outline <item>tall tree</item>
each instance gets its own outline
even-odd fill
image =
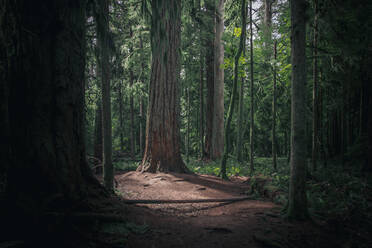
[[[224,30],[224,0],[218,0],[218,3],[216,7],[216,24],[215,47],[215,76],[214,78],[213,117],[212,136],[211,159],[220,159],[224,150],[224,70],[223,66],[224,60],[224,46],[222,41],[222,37]]]
[[[1,170],[5,169],[7,181],[5,191],[6,203],[9,207],[2,221],[12,223],[7,231],[21,233],[25,231],[31,234],[37,225],[42,223],[44,211],[54,211],[57,205],[61,211],[66,207],[81,203],[92,195],[99,196],[100,185],[93,177],[91,171],[86,162],[83,126],[84,126],[84,112],[83,107],[84,89],[85,49],[85,1],[74,0],[62,1],[44,1],[42,6],[29,1],[21,1],[1,0],[0,23],[0,78],[0,94],[5,97],[0,99],[1,146]]]
[[[277,49],[277,43],[278,42],[274,41],[274,56],[273,75],[273,92],[272,111],[272,149],[273,167],[275,171],[277,168],[277,160],[276,141],[276,104],[277,98],[276,93],[277,89],[277,83],[276,78],[277,80],[276,69]]]
[[[134,117],[134,99],[133,95],[132,90],[131,90],[129,98],[130,106],[130,146],[131,158],[134,159],[135,155],[135,136]],[[130,66],[129,71],[130,77],[129,81],[131,89],[133,87],[134,79],[134,75],[133,68],[134,67]],[[134,44],[130,43],[129,51],[132,56],[133,53],[133,45]],[[130,27],[130,38],[133,39],[133,34],[132,27]]]
[[[234,77],[233,88],[231,96],[230,101],[226,122],[225,135],[226,144],[225,144],[223,156],[221,164],[221,170],[220,174],[223,179],[227,179],[226,170],[226,165],[228,157],[230,141],[229,142],[230,127],[233,114],[234,110],[235,102],[237,91],[237,85],[239,73],[239,62],[244,46],[245,41],[246,25],[246,2],[247,1],[243,0],[241,7],[241,18],[242,24],[240,40],[239,47],[235,57]]]
[[[204,152],[204,159],[212,159],[212,137],[213,131],[214,91],[214,87],[215,67],[214,63],[215,51],[215,31],[216,27],[215,18],[215,0],[205,0],[204,2],[206,11],[205,22],[205,45],[206,49],[205,56],[206,83],[207,92],[206,97],[206,109],[208,109],[206,112],[205,135],[205,139],[204,143],[205,147]]]
[[[250,7],[249,5],[250,11],[250,166],[251,174],[254,170],[254,159],[253,155],[254,143],[254,103],[254,75],[253,71],[254,67],[253,46],[253,30],[252,26],[253,22],[252,13],[252,1],[254,0],[250,0]]]
[[[149,104],[147,117],[146,134],[146,146],[144,156],[142,162],[138,168],[139,171],[154,172],[160,171],[169,172],[186,172],[188,171],[181,157],[180,148],[179,113],[179,93],[180,69],[180,57],[179,50],[180,46],[181,6],[181,0],[172,0],[168,1],[158,0],[152,0],[151,5],[152,12],[151,19],[151,41],[152,55],[151,76],[149,94]]]
[[[97,3],[96,14],[97,36],[98,44],[100,55],[100,71],[102,87],[102,117],[103,139],[103,171],[104,183],[105,187],[109,190],[113,190],[114,186],[114,170],[112,162],[112,137],[111,106],[110,83],[110,62],[109,55],[110,51],[109,28],[109,13],[108,0],[98,0]]]
[[[298,0],[290,2],[291,10],[291,53],[292,75],[291,88],[292,92],[291,105],[292,112],[291,121],[291,156],[290,163],[291,169],[288,206],[287,214],[290,219],[304,219],[308,218],[307,202],[306,195],[306,172],[307,168],[306,159],[307,155],[306,148],[306,97],[305,93],[306,87],[306,58],[305,54],[306,36],[306,0]]]
[[[314,0],[314,11],[313,36],[313,126],[312,149],[312,169],[314,172],[317,168],[317,161],[319,150],[319,136],[318,132],[319,128],[319,108],[318,85],[318,47],[317,49],[318,43],[318,0]]]
[[[103,139],[102,134],[102,106],[101,101],[97,101],[97,105],[95,114],[94,139],[94,157],[98,158],[101,162],[102,160],[103,151],[102,148],[102,143]]]

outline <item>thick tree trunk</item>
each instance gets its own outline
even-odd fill
[[[138,171],[147,172],[186,172],[188,171],[181,157],[180,148],[179,113],[179,90],[180,56],[179,51],[180,45],[181,5],[181,0],[176,0],[166,1],[154,0],[152,3],[152,20],[151,33],[152,61],[151,76],[149,94],[149,104],[147,117],[146,134],[146,146],[144,156],[141,164],[138,168]]]
[[[108,4],[108,0],[98,0],[98,11],[96,16],[97,30],[97,37],[98,45],[100,53],[100,68],[101,72],[102,94],[102,112],[103,142],[103,169],[104,185],[108,190],[112,191],[114,187],[113,180],[114,182],[114,170],[112,162],[112,136],[111,113],[110,78],[110,71],[109,48],[109,22],[108,18],[109,13]]]
[[[296,1],[291,1],[291,37],[292,35],[291,44],[292,81],[291,122],[291,172],[290,179],[289,198],[287,214],[289,218],[296,219],[304,219],[308,218],[307,202],[306,195],[306,178],[307,164],[306,159],[307,155],[306,148],[306,103],[305,99],[306,72],[305,48],[306,32],[306,0],[298,0]]]
[[[216,12],[216,25],[215,48],[215,69],[214,94],[213,115],[212,138],[212,144],[211,157],[213,160],[220,159],[224,151],[224,70],[223,66],[224,60],[224,48],[222,40],[222,36],[224,31],[224,0],[219,0],[217,5]]]
[[[253,153],[254,145],[254,97],[254,85],[253,83],[254,77],[253,68],[254,70],[253,63],[254,65],[253,56],[253,32],[252,23],[253,25],[252,16],[252,1],[254,0],[250,0],[250,52],[250,168],[251,174],[254,170],[254,157]]]
[[[206,120],[205,139],[204,146],[205,144],[204,155],[204,159],[208,160],[212,158],[212,136],[213,132],[214,100],[214,86],[215,68],[214,64],[215,50],[215,31],[216,27],[215,20],[215,0],[205,0],[205,6],[207,11],[206,22],[206,55],[205,59],[206,73],[206,85],[207,89],[206,102]]]
[[[0,75],[1,130],[1,169],[5,168],[6,182],[5,188],[6,201],[0,204],[3,209],[5,203],[10,213],[1,211],[1,224],[5,224],[8,218],[11,222],[6,231],[26,232],[31,236],[44,211],[57,208],[62,210],[77,203],[101,189],[99,183],[94,179],[86,161],[83,126],[84,73],[85,65],[85,1],[45,1],[42,7],[30,1],[17,1],[1,0],[0,23]]]

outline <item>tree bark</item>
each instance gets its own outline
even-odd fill
[[[102,136],[102,104],[100,100],[97,103],[97,107],[95,115],[95,126],[94,145],[94,157],[98,158],[101,162],[103,153],[102,146],[103,137]]]
[[[200,48],[200,72],[199,93],[199,104],[200,102],[199,109],[199,134],[200,154],[200,158],[202,159],[205,153],[204,148],[204,81],[203,76],[204,72],[203,63],[203,55],[202,48]]]
[[[246,73],[245,75],[245,68],[244,70],[244,76],[242,77],[239,94],[239,107],[238,124],[238,128],[237,133],[238,131],[237,142],[237,160],[242,163],[242,146],[245,130],[243,127],[244,118],[243,114],[244,102],[244,85]],[[244,7],[246,8],[245,12],[245,30],[246,28],[246,21],[248,10],[248,5]],[[246,48],[245,43],[246,45],[246,41],[244,39],[243,48],[243,57],[245,57],[245,52]],[[246,29],[245,32],[246,34]]]
[[[123,112],[123,104],[122,87],[122,83],[120,80],[118,88],[118,96],[119,114],[119,125],[120,131],[119,129],[120,137],[120,149],[122,153],[124,150],[124,135],[123,131],[124,127]]]
[[[272,152],[273,166],[274,170],[277,170],[277,160],[276,141],[276,83],[277,85],[276,78],[276,69],[277,49],[277,44],[275,40],[274,45],[274,56],[273,75],[273,93],[272,112]]]
[[[206,73],[206,85],[207,89],[206,102],[206,120],[205,139],[204,146],[205,144],[204,155],[204,159],[208,160],[212,158],[212,143],[214,107],[214,86],[215,68],[214,64],[215,50],[215,31],[216,27],[215,18],[215,0],[205,0],[206,15],[206,53],[205,61]]]
[[[129,99],[130,105],[130,146],[131,158],[134,159],[135,155],[135,136],[134,117],[134,101],[133,94],[131,91]],[[130,85],[131,89],[133,87],[134,79],[134,73],[132,67],[129,68],[130,76]],[[131,26],[130,28],[130,37],[132,40],[133,36],[133,34]],[[129,50],[131,55],[133,52],[133,48],[131,43]]]
[[[319,136],[318,131],[319,127],[318,123],[319,116],[318,111],[319,107],[318,90],[318,57],[317,59],[318,53],[317,49],[318,33],[318,0],[314,0],[314,7],[315,13],[314,17],[313,38],[313,126],[312,149],[312,169],[314,173],[317,168],[317,162],[319,151]]]
[[[186,133],[187,131],[186,138],[186,162],[189,163],[189,159],[190,151],[189,153],[190,145],[190,130],[191,114],[190,97],[190,91],[189,87],[186,88],[187,106],[187,128]]]
[[[246,28],[246,1],[244,0],[242,1],[241,12],[242,26],[242,30],[240,38],[240,42],[238,50],[235,56],[234,79],[232,92],[228,111],[227,116],[225,134],[225,140],[226,142],[222,160],[221,163],[221,170],[220,175],[223,179],[227,179],[226,170],[226,165],[228,157],[229,151],[230,141],[229,139],[231,122],[234,110],[235,102],[237,91],[237,86],[239,71],[239,60],[241,56],[242,52],[244,48]]]
[[[143,122],[144,124],[144,103],[142,95],[140,96],[139,105],[140,105],[139,108],[140,108],[139,113],[139,141],[140,151],[140,155],[143,156],[144,150],[144,127]],[[144,72],[145,66],[143,60],[141,62],[141,72],[142,70],[141,76],[142,84],[145,85],[145,81]],[[142,34],[141,36],[140,34],[140,48],[142,51],[143,47]]]
[[[298,0],[290,2],[291,10],[291,37],[292,35],[291,44],[292,83],[291,114],[291,169],[288,207],[287,214],[290,219],[304,219],[308,218],[306,191],[306,174],[307,168],[306,159],[307,155],[306,148],[306,103],[305,99],[306,71],[305,49],[306,31],[306,0]]]
[[[216,25],[215,48],[216,49],[215,56],[215,61],[214,94],[213,114],[212,137],[212,148],[211,157],[213,160],[220,159],[224,151],[224,70],[223,66],[224,60],[224,47],[222,37],[224,30],[224,0],[219,0],[217,5],[216,12]]]
[[[179,51],[180,46],[181,4],[180,0],[163,1],[159,0],[153,0],[151,5],[152,9],[151,43],[152,51],[152,59],[148,114],[147,114],[146,137],[146,146],[144,156],[141,164],[138,168],[138,171],[147,172],[187,172],[188,170],[182,160],[180,150],[179,111],[180,56]]]
[[[96,16],[97,30],[97,40],[100,52],[100,66],[101,72],[102,94],[102,114],[103,122],[102,120],[103,134],[103,169],[104,185],[108,190],[113,191],[114,185],[114,170],[112,162],[112,136],[111,113],[110,76],[109,44],[109,17],[108,0],[98,0],[98,11]]]
[[[63,210],[93,195],[100,197],[103,192],[97,180],[95,180],[86,161],[83,126],[84,126],[83,111],[85,55],[85,1],[45,1],[42,7],[30,1],[19,1],[1,0],[0,23],[0,68],[1,74],[0,93],[4,98],[0,98],[1,129],[0,133],[1,141],[1,168],[6,170],[5,202],[1,202],[1,207],[8,206],[8,212],[0,211],[2,223],[10,220],[7,232],[21,233],[24,231],[31,236],[44,211],[57,208]]]
[[[254,94],[254,83],[253,85],[254,78],[253,68],[254,69],[253,63],[254,65],[253,56],[253,32],[252,23],[253,25],[252,16],[252,1],[254,0],[250,0],[250,170],[252,174],[254,170],[254,151],[253,153],[254,145]]]

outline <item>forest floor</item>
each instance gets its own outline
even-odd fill
[[[328,223],[317,220],[313,220],[305,222],[288,222],[280,214],[282,206],[275,204],[268,199],[262,199],[258,200],[252,199],[235,202],[215,203],[152,204],[144,204],[128,205],[127,216],[130,223],[134,223],[135,231],[128,232],[125,239],[126,247],[160,248],[177,247],[201,247],[205,248],[232,247],[315,247],[353,247],[340,239],[338,230]],[[116,175],[117,187],[117,194],[126,199],[175,199],[204,199],[245,197],[250,190],[249,177],[231,177],[230,181],[224,181],[215,176],[194,174],[186,174],[142,173],[131,171]]]

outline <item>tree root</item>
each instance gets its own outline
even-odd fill
[[[145,200],[137,199],[139,200],[133,200],[125,199],[121,201],[127,204],[175,204],[194,203],[204,203],[223,202],[234,202],[246,200],[252,200],[256,198],[254,197],[249,196],[251,197],[240,197],[232,198],[212,199],[200,199],[180,200],[160,200],[156,199],[152,200],[147,199]]]

